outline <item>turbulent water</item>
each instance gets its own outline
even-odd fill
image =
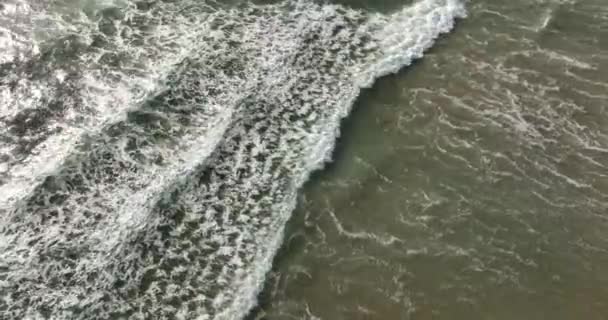
[[[269,277],[258,316],[265,319],[382,319],[511,320],[515,319],[608,320],[608,63],[608,0],[479,0],[467,2],[467,15],[448,36],[442,38],[417,63],[397,74],[378,80],[374,87],[362,93],[351,115],[345,121],[332,163],[316,175],[305,186],[286,232],[284,244]]]
[[[439,35],[452,29],[454,20],[465,15],[464,4],[457,0],[426,0],[404,5],[388,14],[337,4],[322,4],[304,0],[265,3],[197,1],[63,1],[9,0],[0,4],[0,319],[239,319],[252,308],[282,237],[283,227],[295,205],[296,193],[311,172],[329,158],[341,119],[347,115],[361,88],[370,86],[376,77],[394,72],[421,57]]]

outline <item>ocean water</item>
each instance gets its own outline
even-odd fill
[[[606,218],[608,207],[608,137],[606,133],[608,6],[599,1],[462,1],[458,0],[376,1],[252,1],[8,0],[0,4],[0,319],[514,319],[604,319],[608,314]]]
[[[467,18],[458,20],[452,33],[441,37],[422,59],[398,73],[378,80],[372,88],[363,91],[348,118],[344,120],[332,163],[312,177],[302,191],[261,298],[261,305],[250,319],[608,319],[608,83],[608,1],[513,1],[483,0],[466,2]]]

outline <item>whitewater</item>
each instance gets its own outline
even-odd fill
[[[372,85],[378,77],[393,73],[419,59],[441,34],[451,31],[456,19],[466,16],[464,4],[458,0],[420,0],[387,15],[335,4],[291,0],[269,3],[197,1],[40,1],[10,0],[0,6],[0,319],[240,319],[256,304],[256,299],[282,238],[283,228],[295,205],[297,192],[311,172],[330,160],[341,119],[347,116],[361,89]]]

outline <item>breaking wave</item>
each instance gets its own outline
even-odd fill
[[[464,4],[457,0],[421,0],[390,14],[373,13],[337,5],[292,0],[268,4],[241,3],[225,4],[209,1],[157,1],[153,2],[64,0],[47,3],[10,0],[0,6],[0,145],[0,318],[105,319],[191,319],[241,319],[251,309],[282,238],[282,229],[295,204],[296,192],[312,171],[329,159],[340,125],[362,88],[371,85],[377,77],[395,72],[422,56],[440,34],[450,31],[456,18],[465,16]]]

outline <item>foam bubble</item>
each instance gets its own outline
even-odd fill
[[[84,15],[58,10],[51,20],[61,26],[78,21],[71,27],[57,30],[85,30],[76,37],[66,35],[70,46],[59,43],[43,44],[51,55],[58,50],[76,51],[65,60],[48,60],[49,56],[32,54],[27,61],[13,63],[8,78],[28,74],[27,63],[53,70],[3,91],[11,100],[3,105],[3,119],[15,123],[2,133],[10,137],[2,152],[21,147],[20,159],[8,159],[2,191],[13,190],[14,199],[3,199],[3,222],[0,228],[0,314],[9,318],[46,317],[78,319],[125,318],[238,319],[254,306],[265,275],[282,240],[283,227],[295,205],[296,193],[312,170],[320,168],[330,157],[341,119],[347,115],[361,88],[419,58],[440,34],[450,31],[456,18],[464,16],[463,4],[455,0],[423,0],[390,15],[373,14],[336,5],[319,5],[305,0],[266,5],[240,4],[235,7],[189,1],[109,5]],[[25,116],[17,104],[29,94],[33,105]],[[59,114],[52,113],[54,100],[64,103]]]

